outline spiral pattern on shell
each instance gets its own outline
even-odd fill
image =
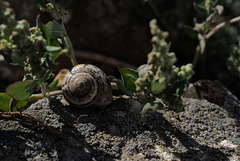
[[[63,82],[62,89],[64,98],[70,103],[75,106],[78,107],[86,107],[91,105],[100,106],[105,106],[111,103],[112,101],[112,94],[110,82],[108,80],[106,75],[102,70],[97,67],[93,65],[87,64],[80,64],[74,67],[73,67],[71,71],[67,74]]]

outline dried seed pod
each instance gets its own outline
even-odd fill
[[[75,106],[80,108],[82,107],[86,107],[91,105],[100,106],[105,106],[111,103],[112,101],[112,95],[111,86],[109,80],[108,80],[106,75],[102,70],[97,67],[93,65],[87,64],[80,64],[72,68],[72,69],[66,76],[63,82],[62,87],[63,95],[66,100],[67,101],[71,104]]]

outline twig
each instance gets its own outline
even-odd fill
[[[239,16],[237,17],[236,17],[228,21],[225,21],[219,24],[212,29],[211,29],[210,33],[209,31],[206,35],[201,35],[201,38],[198,40],[200,40],[198,46],[197,45],[196,50],[193,62],[193,67],[194,69],[196,65],[200,55],[202,54],[203,56],[205,49],[207,40],[212,36],[218,31],[222,28],[226,26],[228,24],[230,24],[235,23],[240,21],[240,16]],[[205,45],[201,45],[200,43],[203,38],[205,42]],[[198,36],[199,38],[199,35]]]
[[[196,48],[195,54],[193,62],[193,69],[194,69],[196,65],[200,55],[203,55],[205,51],[206,45],[206,41],[205,37],[201,34],[199,33],[198,35],[199,43],[197,47]]]
[[[61,25],[63,29],[64,33],[63,32],[66,41],[68,45],[69,49],[69,51],[68,55],[70,58],[73,66],[76,66],[78,64],[75,57],[74,52],[73,46],[71,41],[67,32],[64,24],[63,21],[61,21]],[[56,0],[51,0],[51,4],[52,3],[54,7],[54,11],[58,19],[62,19],[62,16],[61,15],[57,9],[57,5],[55,1]]]
[[[64,135],[50,126],[46,124],[41,121],[36,117],[24,112],[0,112],[0,119],[13,120],[21,122],[32,125],[36,127],[44,128],[49,132],[59,137],[60,138],[65,140],[66,138],[63,136]]]
[[[231,21],[226,21],[219,24],[210,31],[205,37],[205,39],[208,39],[220,29],[227,25],[228,24],[236,23],[236,22],[240,21],[240,16],[239,16],[237,17],[236,17],[230,20]]]
[[[47,97],[42,94],[33,94],[32,97],[27,101],[32,102],[36,102],[36,101],[45,97]],[[55,91],[49,92],[47,96],[51,96],[60,95],[62,94],[62,90],[57,90]],[[118,90],[119,89],[116,83],[115,82],[111,82],[111,86],[112,90]]]
[[[46,90],[46,83],[44,82],[43,81],[40,85],[41,91],[43,96],[46,97],[47,96],[46,93],[47,93]]]
[[[192,65],[193,63],[193,69],[194,69],[196,65],[200,55],[200,46],[199,44],[196,48],[194,57],[193,61]]]
[[[81,115],[77,118],[76,123],[77,124],[79,124],[79,121],[81,117],[88,117],[88,115]]]
[[[27,101],[32,102],[36,102],[36,101],[45,97],[47,97],[42,94],[33,94],[32,97]],[[50,92],[49,91],[48,96],[53,96],[62,94],[62,91],[61,90],[58,90]]]
[[[78,64],[76,60],[74,51],[72,43],[67,32],[63,23],[63,20],[61,23],[63,30],[64,28],[64,33],[66,41],[69,47],[69,56],[71,60],[73,66],[76,66]]]

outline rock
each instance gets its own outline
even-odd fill
[[[193,84],[183,96],[187,98],[194,98],[201,99],[205,99],[222,107],[232,114],[236,114],[240,116],[240,100],[235,96],[225,87],[219,82],[218,81],[204,80],[199,80]]]
[[[121,98],[114,100],[112,104],[103,109],[92,107],[81,109],[63,106],[60,102],[62,95],[42,99],[32,105],[23,112],[33,115],[46,124],[54,129],[54,131],[39,126],[11,120],[0,120],[0,161],[11,160],[64,160],[62,161],[83,160],[147,160],[151,161],[162,160],[182,160],[186,161],[199,160],[207,161],[212,160],[217,160],[221,161],[228,160],[234,161],[240,159],[240,134],[239,117],[231,117],[226,109],[204,100],[200,100],[189,98],[183,98],[183,102],[185,107],[185,111],[178,113],[172,111],[164,110],[149,114],[141,115],[131,110],[130,106],[125,99]]]

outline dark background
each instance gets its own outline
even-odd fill
[[[168,42],[171,42],[171,51],[175,52],[178,59],[177,66],[183,65],[188,63],[192,63],[194,56],[196,47],[199,39],[190,37],[186,31],[186,26],[194,27],[194,17],[199,23],[205,19],[204,15],[198,14],[193,7],[193,2],[199,2],[201,1],[177,0],[139,0],[135,1],[125,0],[93,0],[89,1],[83,0],[72,0],[72,4],[68,9],[68,14],[65,19],[66,28],[73,43],[74,49],[90,53],[95,53],[120,60],[136,66],[146,63],[147,59],[147,55],[151,50],[151,45],[150,41],[151,37],[149,30],[149,20],[156,18],[161,29],[169,32]],[[195,74],[192,79],[191,82],[201,79],[205,79],[218,80],[230,89],[236,96],[240,97],[240,88],[239,77],[231,71],[227,70],[226,60],[232,50],[232,46],[238,43],[239,37],[239,22],[223,29],[215,35],[208,41],[205,55],[200,58],[195,69]],[[18,19],[27,19],[34,27],[36,17],[40,12],[34,0],[9,0],[16,13]],[[240,4],[239,0],[227,0],[221,3],[225,6],[222,20],[227,20],[240,15]],[[41,13],[41,19],[46,23],[52,19],[47,13]],[[83,63],[92,62],[89,60],[78,58],[78,62]],[[60,59],[60,64],[65,64],[70,63],[64,58]],[[106,74],[114,74],[115,69],[105,68],[110,70]],[[94,63],[104,68],[101,62]]]

